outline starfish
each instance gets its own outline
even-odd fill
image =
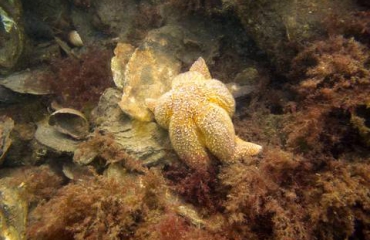
[[[246,142],[236,136],[233,124],[231,118],[235,111],[235,101],[232,95],[224,84],[220,81],[212,78],[207,66],[203,58],[199,58],[191,67],[189,71],[178,75],[172,81],[172,89],[156,100],[148,98],[146,102],[148,107],[154,114],[156,122],[164,128],[169,130],[170,141],[174,149],[180,158],[190,167],[196,170],[207,170],[211,162],[209,152],[225,163],[233,162],[241,159],[247,156],[255,155],[261,152],[262,146],[250,142]]]

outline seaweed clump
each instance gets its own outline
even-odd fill
[[[160,177],[144,177],[141,186],[136,179],[128,177],[121,180],[97,175],[93,174],[92,176],[85,176],[72,183],[60,188],[54,197],[46,203],[38,205],[30,214],[29,225],[27,233],[29,239],[126,239],[132,236],[139,223],[143,221],[151,213],[155,213],[157,208],[160,209],[159,203],[155,197],[147,197],[152,192],[157,192],[160,188],[162,184],[154,185],[152,180]],[[152,183],[148,183],[149,179]]]
[[[79,58],[69,57],[62,59],[55,59],[51,64],[51,68],[54,73],[54,81],[51,83],[57,98],[58,103],[65,107],[70,107],[82,110],[87,107],[90,107],[97,103],[104,90],[113,84],[111,75],[110,64],[111,55],[110,51],[96,48],[90,48],[87,52],[83,53]]]
[[[159,171],[151,170],[142,175],[136,175],[121,169],[120,173],[108,173],[104,175],[98,175],[92,171],[91,174],[86,174],[58,189],[54,197],[42,203],[32,210],[28,220],[27,239],[185,239],[227,239],[223,234],[202,229],[190,223],[176,213],[175,211],[180,203],[169,199],[165,181]],[[118,169],[122,166],[117,165]]]
[[[219,233],[213,233],[203,229],[190,225],[181,217],[172,213],[168,213],[159,217],[157,223],[147,226],[147,229],[138,229],[136,237],[139,239],[167,240],[171,240],[175,239],[182,240],[227,240],[228,238]],[[141,230],[144,230],[144,234],[142,234]]]
[[[58,189],[62,187],[65,182],[65,178],[53,170],[51,166],[45,165],[37,167],[27,167],[8,169],[4,168],[0,173],[1,177],[5,180],[8,186],[18,187],[23,193],[28,202],[28,204],[31,208],[44,201],[48,201],[54,196]]]
[[[217,176],[216,166],[212,166],[206,171],[197,171],[189,169],[187,166],[181,165],[176,166],[169,166],[164,172],[165,177],[169,180],[170,187],[184,198],[184,200],[202,209],[211,213],[214,213],[222,209],[221,203],[224,197],[223,196],[222,189],[218,188],[219,182]]]
[[[236,239],[242,239],[247,236],[251,239],[346,239],[352,237],[356,239],[369,239],[369,212],[370,208],[369,181],[369,166],[366,162],[353,164],[344,160],[331,161],[323,168],[319,170],[314,164],[301,156],[295,156],[291,153],[276,149],[269,149],[265,152],[261,162],[252,161],[248,164],[241,163],[224,168],[220,175],[221,182],[229,188],[227,199],[224,203],[225,213],[231,231],[229,235]]]
[[[289,133],[287,142],[289,146],[296,150],[305,152],[312,151],[315,153],[322,152],[332,153],[335,157],[342,153],[341,141],[351,145],[355,145],[359,144],[357,134],[353,127],[351,127],[350,120],[351,116],[357,108],[369,102],[370,82],[370,72],[368,65],[370,60],[368,47],[353,39],[354,38],[347,39],[340,36],[336,36],[323,41],[319,41],[315,42],[297,55],[292,64],[292,69],[291,78],[298,82],[292,85],[297,94],[297,111],[295,114],[295,120],[286,129]]]
[[[78,149],[75,151],[73,159],[77,164],[84,165],[91,162],[86,162],[86,158],[90,161],[94,159],[103,160],[107,164],[117,163],[122,162],[126,168],[132,171],[145,172],[146,170],[141,164],[139,160],[135,159],[125,152],[122,148],[114,139],[113,134],[95,131],[94,135],[86,141],[79,144]]]
[[[270,149],[265,152],[263,159],[260,163],[252,160],[248,163],[240,163],[228,166],[223,169],[219,176],[223,184],[228,187],[227,199],[224,203],[228,223],[232,226],[233,231],[232,235],[238,236],[238,231],[243,233],[241,237],[248,236],[252,239],[309,239],[309,233],[306,229],[304,207],[300,204],[302,200],[300,196],[299,188],[304,178],[300,176],[310,168],[309,164],[305,163],[302,158],[296,157],[289,153],[276,149]]]
[[[307,218],[313,235],[320,239],[370,239],[370,219],[369,215],[370,209],[370,202],[369,179],[370,166],[366,163],[353,163],[342,160],[340,161],[331,161],[326,168],[318,173],[311,175],[312,185],[306,187],[307,191],[304,192],[305,200],[303,204],[308,212]]]
[[[370,46],[370,11],[357,11],[352,13],[347,16],[332,15],[327,18],[326,23],[328,31],[329,36],[342,35],[346,37],[354,37],[356,41],[358,41],[365,45]]]

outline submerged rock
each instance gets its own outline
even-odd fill
[[[358,10],[358,7],[354,1],[350,0],[330,0],[326,1],[316,0],[302,0],[298,1],[282,0],[233,1],[223,0],[226,6],[233,6],[240,20],[250,35],[254,40],[260,49],[266,52],[272,62],[277,66],[280,71],[286,71],[290,60],[296,55],[295,48],[304,44],[313,39],[321,38],[326,32],[327,25],[323,24],[323,21],[335,16],[349,16],[350,12]]]
[[[25,44],[25,35],[24,30],[21,19],[22,11],[21,4],[19,0],[7,1],[0,1],[0,25],[2,25],[0,28],[0,73],[2,74],[6,73],[14,67],[17,63],[19,59],[23,52]]]
[[[175,58],[175,53],[180,47],[181,33],[180,29],[173,27],[165,27],[158,30],[154,30],[150,32],[144,42],[133,52],[128,61],[126,56],[130,49],[127,44],[118,44],[115,50],[116,55],[112,60],[112,71],[114,76],[114,80],[118,87],[123,86],[123,95],[119,105],[124,112],[136,119],[142,121],[153,121],[153,116],[145,104],[145,98],[157,98],[162,94],[170,89],[172,78],[179,73],[181,64],[179,60]]]
[[[95,25],[102,26],[101,28],[109,29],[109,31],[123,36],[127,34],[131,29],[135,16],[137,13],[137,9],[135,0],[122,1],[120,0],[104,0],[95,2],[93,7],[95,8],[96,16]]]
[[[162,190],[155,193],[158,197],[162,199],[169,210],[173,211],[180,216],[186,219],[195,226],[201,227],[212,228],[214,224],[199,213],[196,208],[192,205],[184,201],[181,196],[180,196],[170,189],[170,187],[164,184],[157,188]],[[138,188],[149,189],[150,187],[147,181],[144,181],[145,176],[131,173],[129,172],[119,164],[110,164],[108,168],[103,172],[106,177],[121,183],[126,184],[133,181],[136,183]],[[158,169],[152,168],[152,172],[158,172]],[[222,219],[220,218],[219,224],[221,224]]]
[[[220,29],[206,28],[210,26],[204,23],[198,25],[199,28],[189,30],[185,23],[184,26],[174,23],[160,28],[150,31],[139,47],[134,50],[132,46],[128,44],[119,43],[115,50],[115,56],[112,60],[111,66],[116,86],[123,89],[123,94],[119,105],[124,112],[135,119],[142,121],[153,121],[153,115],[146,106],[145,99],[149,98],[156,99],[171,88],[172,79],[179,74],[183,63],[186,65],[190,64],[201,56],[211,62],[214,57],[219,53],[219,40],[216,35],[221,34]]]
[[[92,112],[92,122],[97,126],[95,130],[100,132],[112,134],[115,142],[122,148],[122,151],[124,151],[135,159],[138,159],[142,161],[144,165],[154,165],[165,160],[171,161],[167,153],[171,151],[171,146],[166,132],[153,122],[143,122],[132,119],[123,113],[118,104],[121,94],[122,93],[118,90],[110,88],[103,93],[97,108]],[[96,155],[92,154],[92,152],[86,152],[82,155],[80,151],[77,158],[76,153],[73,159],[77,162],[86,164],[93,160]]]

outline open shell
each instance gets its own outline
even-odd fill
[[[76,140],[71,138],[66,135],[61,133],[47,123],[47,121],[42,121],[37,124],[37,129],[35,133],[35,138],[42,146],[46,146],[46,147],[54,152],[59,153],[73,153],[76,149],[79,143],[80,142]]]
[[[50,115],[49,120],[49,125],[53,126],[56,130],[71,137],[75,139],[82,139],[86,137],[89,132],[89,124],[87,120],[84,115],[80,112],[74,109],[68,108],[63,108],[56,111]]]

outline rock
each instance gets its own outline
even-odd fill
[[[14,68],[18,61],[24,50],[25,44],[25,35],[21,17],[22,17],[22,11],[21,2],[18,0],[12,1],[0,1],[0,24],[2,25],[0,28],[1,43],[0,48],[0,74],[6,74],[10,70]]]
[[[121,108],[125,113],[134,118],[141,121],[153,121],[153,116],[145,104],[145,99],[150,98],[155,99],[170,89],[172,79],[179,74],[182,63],[189,64],[193,62],[201,56],[211,62],[218,53],[219,44],[216,32],[219,33],[219,29],[216,31],[208,30],[205,23],[199,24],[199,28],[190,30],[178,24],[172,24],[150,31],[142,44],[131,53],[133,49],[132,45],[122,43],[118,44],[115,50],[116,55],[112,60],[111,66],[116,86],[123,89],[123,96],[119,104]]]
[[[254,91],[258,82],[259,78],[260,74],[259,76],[258,70],[252,67],[248,67],[236,75],[233,82],[226,84],[227,87],[232,94],[234,98],[244,97],[248,95]]]
[[[103,93],[97,108],[92,112],[92,121],[97,126],[94,130],[113,134],[115,140],[122,148],[122,150],[126,152],[134,158],[142,161],[144,165],[154,165],[166,161],[171,161],[169,154],[172,148],[170,144],[168,136],[165,130],[161,129],[155,122],[143,122],[134,120],[123,113],[117,104],[122,93],[118,90],[110,88]],[[89,153],[85,158],[91,158]],[[82,159],[85,156],[81,156]]]
[[[133,0],[124,1],[118,0],[104,0],[100,1],[95,1],[94,6],[96,13],[96,17],[99,21],[99,25],[103,25],[105,29],[109,31],[117,34],[120,36],[124,36],[130,31],[133,24],[133,21],[137,12],[137,3]]]
[[[258,82],[259,73],[257,69],[253,67],[249,67],[238,73],[234,79],[234,82],[239,84],[242,85],[253,85]]]
[[[332,16],[348,16],[353,11],[358,10],[358,7],[354,1],[348,0],[330,0],[326,1],[316,0],[304,0],[298,1],[282,0],[233,1],[223,0],[226,6],[232,4],[245,28],[261,50],[265,51],[272,62],[277,66],[279,71],[285,72],[290,61],[296,54],[294,46],[302,45],[313,39],[317,39],[323,36],[327,30],[323,20]]]
[[[120,56],[121,52],[125,55],[128,50],[123,51],[122,48],[128,48],[127,45],[119,44],[115,51],[117,55],[113,58],[112,71],[118,86],[124,86],[122,98],[119,105],[124,112],[136,119],[142,121],[153,121],[153,116],[145,104],[145,98],[157,98],[170,89],[172,78],[176,76],[180,70],[181,64],[179,60],[175,58],[175,53],[180,47],[180,43],[181,30],[172,26],[170,31],[165,27],[159,30],[154,30],[150,32],[142,45],[135,49],[135,50],[126,64],[118,61],[126,61],[127,58]],[[122,77],[122,84],[117,78]]]
[[[156,186],[156,196],[161,199],[170,210],[181,216],[194,225],[200,227],[206,227],[208,228],[212,227],[211,222],[204,218],[197,210],[193,205],[187,203],[168,186],[164,182],[160,186]],[[123,167],[118,163],[114,164],[110,164],[108,168],[104,171],[104,175],[108,178],[119,182],[125,184],[134,182],[137,186],[135,187],[140,188],[149,189],[153,186],[150,186],[151,183],[142,179],[146,177],[145,176],[129,172]],[[159,169],[152,168],[152,177],[159,173]],[[157,177],[157,181],[159,180]]]

